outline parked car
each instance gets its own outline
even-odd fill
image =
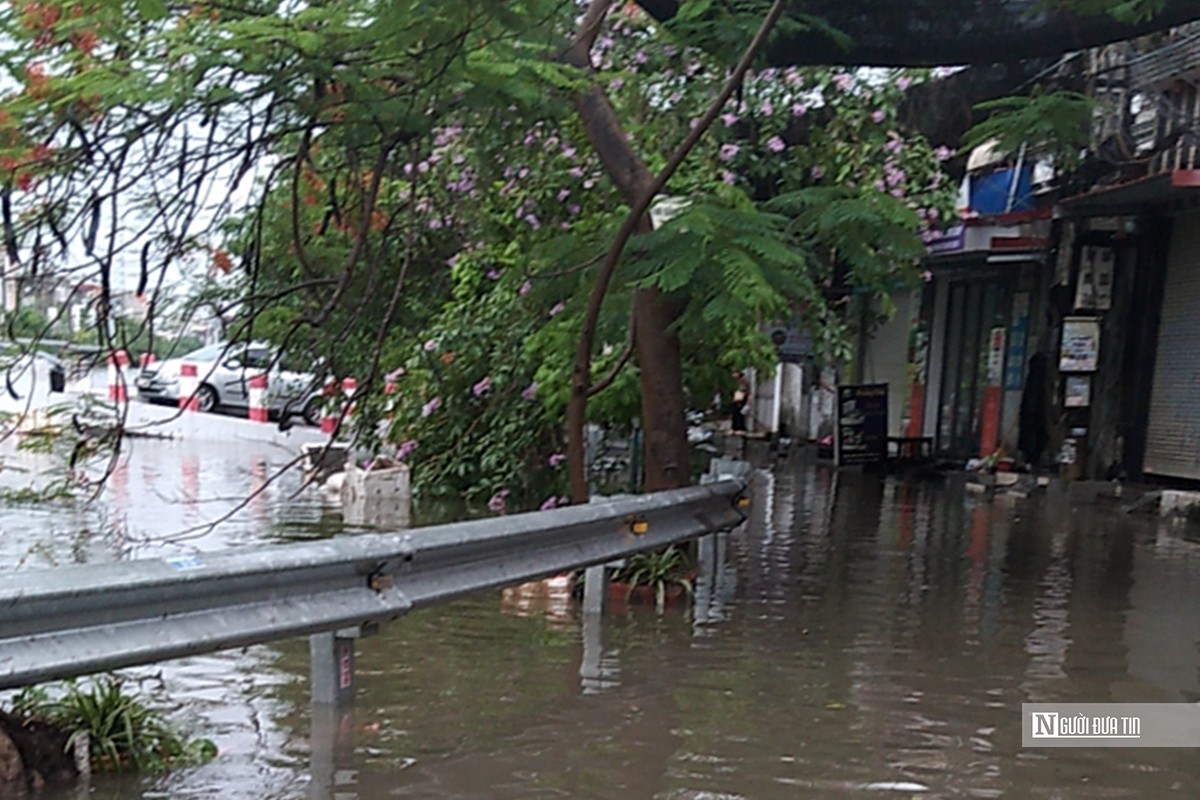
[[[139,397],[151,402],[177,404],[180,398],[179,380],[182,364],[196,364],[199,384],[196,397],[201,411],[210,411],[218,408],[243,409],[248,407],[249,379],[266,371],[268,375],[268,410],[273,415],[281,417],[301,416],[311,425],[319,424],[323,402],[316,376],[312,373],[282,369],[275,352],[269,344],[257,343],[231,345],[223,343],[205,347],[177,358],[173,358],[142,368],[135,381]]]

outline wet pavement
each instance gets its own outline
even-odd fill
[[[724,565],[692,610],[616,609],[598,627],[582,624],[566,586],[537,584],[413,614],[359,645],[357,704],[348,717],[312,719],[307,696],[308,647],[304,639],[190,659],[133,672],[191,731],[216,740],[222,755],[209,765],[158,778],[92,778],[90,797],[357,798],[826,798],[831,797],[1194,798],[1200,791],[1200,759],[1187,749],[1022,749],[1019,710],[1022,702],[1200,702],[1200,538],[1186,526],[1043,498],[980,497],[932,482],[910,483],[798,464],[758,473],[751,521],[724,539]],[[229,511],[239,493],[290,457],[286,452],[206,450],[195,444],[137,442],[122,500],[116,485],[100,509],[43,514],[38,508],[3,512],[0,557],[6,568],[24,553],[26,568],[62,561],[157,555],[163,548],[212,548],[325,534],[337,518],[311,489],[296,495],[298,476],[273,483],[259,504],[238,510],[227,524],[182,542],[163,544],[167,531],[185,529]]]

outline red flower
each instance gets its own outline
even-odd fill
[[[231,271],[233,264],[229,253],[221,249],[218,249],[213,252],[213,266],[218,269],[223,273],[227,274]]]

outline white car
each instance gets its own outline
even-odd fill
[[[217,408],[243,409],[248,407],[248,384],[250,378],[266,371],[268,376],[268,410],[274,416],[301,415],[308,424],[319,424],[322,407],[322,397],[314,374],[281,369],[271,345],[263,343],[245,344],[216,344],[143,368],[137,376],[135,383],[139,396],[147,401],[177,404],[180,398],[179,380],[182,364],[196,365],[199,385],[196,396],[201,411],[210,411]]]

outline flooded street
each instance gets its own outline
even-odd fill
[[[756,474],[751,522],[724,539],[725,564],[692,610],[613,609],[600,627],[585,626],[564,585],[529,586],[416,613],[360,643],[357,706],[345,719],[313,719],[308,702],[308,644],[300,639],[131,671],[194,734],[213,738],[222,753],[212,764],[159,778],[99,778],[69,797],[381,798],[822,798],[833,797],[1194,798],[1200,788],[1200,762],[1189,749],[1029,749],[1021,747],[1020,708],[1023,702],[1200,702],[1200,544],[1186,527],[1050,498],[984,498],[938,483],[910,483],[798,464]],[[34,508],[3,511],[0,551],[5,568],[135,557],[323,535],[337,527],[337,515],[290,473],[244,509],[234,511],[238,497],[290,457],[282,450],[136,442],[121,484],[95,509]],[[227,524],[165,545],[162,538],[233,512]]]

